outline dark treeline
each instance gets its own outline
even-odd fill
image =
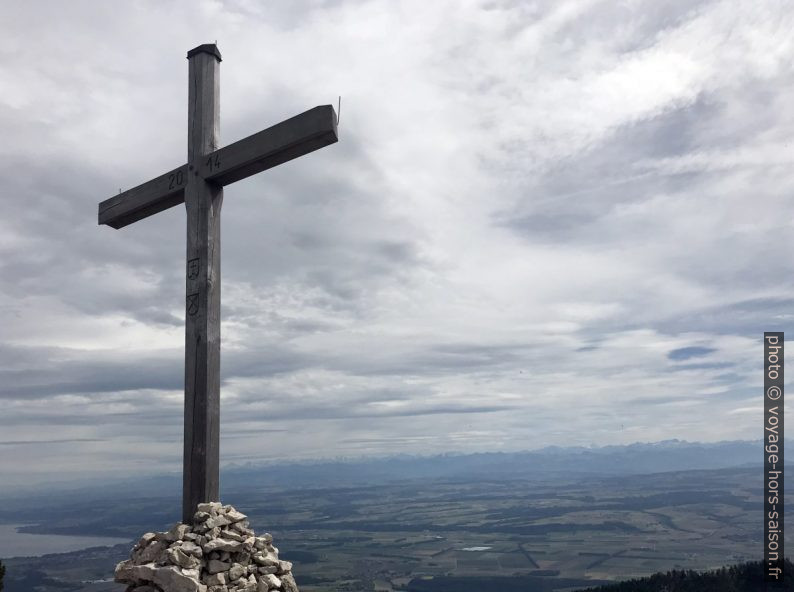
[[[764,590],[764,578],[765,568],[763,560],[740,564],[705,572],[698,572],[690,570],[674,570],[639,579],[634,579],[618,583],[584,589],[579,592],[758,592]],[[783,569],[784,577],[782,585],[770,584],[769,590],[779,590],[794,591],[794,564],[786,558]]]

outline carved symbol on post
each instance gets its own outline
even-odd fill
[[[194,316],[198,312],[199,308],[199,294],[195,293],[187,296],[187,314],[190,316]]]
[[[197,278],[199,274],[199,264],[200,258],[195,258],[187,261],[187,277],[189,280],[193,280]]]

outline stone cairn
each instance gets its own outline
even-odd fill
[[[146,533],[133,548],[130,559],[120,562],[115,569],[115,581],[128,584],[126,592],[267,592],[273,590],[285,592],[299,592],[291,571],[292,563],[278,559],[278,549],[273,546],[271,534],[257,535],[250,529],[247,517],[229,505],[223,506],[217,502],[198,504],[193,526],[177,523],[168,532]]]

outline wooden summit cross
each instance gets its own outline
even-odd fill
[[[100,203],[98,210],[98,222],[117,229],[184,202],[186,206],[187,218],[185,369],[183,488],[182,522],[191,524],[198,503],[219,500],[220,227],[220,215],[224,186],[338,141],[337,117],[331,105],[319,106],[225,147],[219,149],[219,64],[222,56],[215,44],[203,44],[189,51],[188,160],[184,165]]]

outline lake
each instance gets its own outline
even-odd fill
[[[96,546],[110,546],[121,543],[133,544],[130,539],[108,537],[17,533],[16,529],[23,525],[16,525],[0,524],[0,558],[6,558],[24,556],[38,556],[53,553],[60,553],[69,552]]]

